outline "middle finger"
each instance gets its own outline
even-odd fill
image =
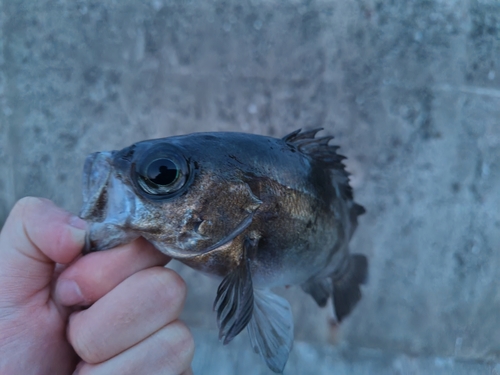
[[[86,310],[74,313],[70,317],[68,332],[68,339],[79,356],[87,363],[98,363],[108,359],[129,348],[178,317],[182,309],[186,293],[186,287],[184,281],[172,270],[160,267],[153,267],[134,274],[120,284]]]

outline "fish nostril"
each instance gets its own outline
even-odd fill
[[[194,232],[199,233],[200,233],[200,226],[203,232],[203,228],[202,225],[205,221],[202,219],[198,219],[195,223],[194,221],[193,228]]]
[[[118,151],[117,153],[117,157],[123,160],[130,161],[132,158],[135,152],[135,146],[131,146],[121,151]]]

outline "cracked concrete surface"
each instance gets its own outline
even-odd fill
[[[300,127],[323,126],[341,146],[352,174],[357,200],[367,208],[352,244],[353,251],[366,253],[370,259],[370,281],[359,306],[338,330],[328,325],[330,310],[317,308],[299,289],[283,291],[292,300],[298,342],[286,373],[369,373],[373,374],[462,373],[500,373],[496,362],[500,360],[499,288],[500,257],[500,3],[495,0],[422,0],[407,2],[368,0],[317,0],[179,1],[5,0],[0,5],[0,224],[16,200],[25,195],[44,196],[77,213],[80,205],[80,175],[85,155],[94,151],[120,148],[139,140],[197,131],[242,131],[281,136]],[[217,284],[193,271],[176,265],[190,287],[184,318],[198,333],[197,369],[204,357],[216,373],[223,373],[221,364],[209,359],[211,353],[225,359],[227,374],[237,367],[237,352],[253,360],[246,338],[221,349],[206,332],[216,326],[211,307]],[[404,363],[399,367],[383,367],[388,363]]]

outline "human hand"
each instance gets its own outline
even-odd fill
[[[0,373],[5,375],[30,374],[72,374],[75,370],[79,375],[116,374],[191,374],[190,365],[194,348],[192,336],[186,326],[177,319],[182,309],[186,291],[184,282],[176,273],[163,267],[170,259],[142,239],[116,249],[79,257],[84,244],[85,222],[65,212],[46,199],[24,198],[15,205],[0,234]],[[88,310],[81,310],[81,306],[89,306]]]

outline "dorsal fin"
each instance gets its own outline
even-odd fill
[[[310,130],[302,132],[302,129],[299,129],[283,137],[282,140],[288,143],[293,143],[302,139],[314,139],[315,135],[320,131],[324,129],[322,128],[315,128]]]
[[[332,136],[325,136],[316,138],[316,134],[324,128],[316,128],[303,132],[299,129],[283,137],[282,140],[291,145],[303,153],[308,155],[316,161],[321,163],[327,168],[335,170],[339,175],[343,175],[347,180],[349,175],[345,169],[345,167],[342,161],[346,157],[337,153],[339,146],[329,145],[330,140],[335,138]]]
[[[306,131],[299,129],[281,138],[287,143],[303,153],[307,155],[323,167],[331,170],[332,176],[338,187],[342,198],[348,200],[353,201],[352,189],[349,183],[349,174],[346,170],[342,161],[347,158],[337,153],[339,146],[333,145],[329,145],[330,140],[334,138],[333,136],[316,137],[316,134],[324,128],[317,128]],[[353,220],[365,210],[360,206],[353,203],[351,215]]]

